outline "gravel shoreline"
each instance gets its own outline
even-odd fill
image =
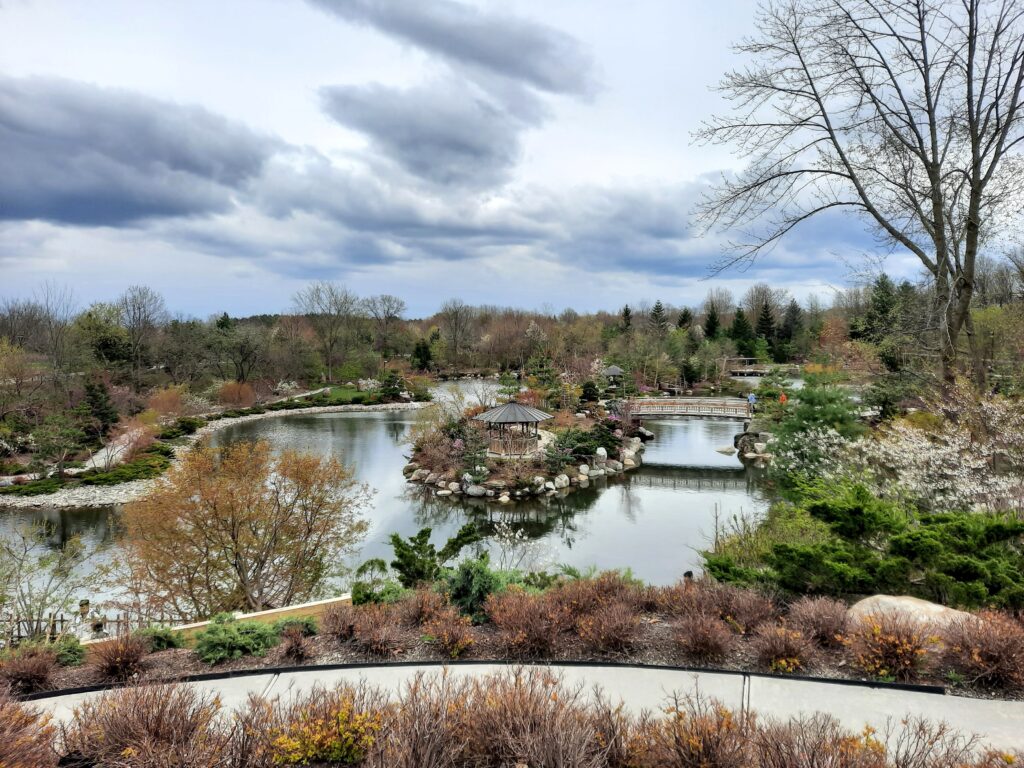
[[[0,509],[31,508],[60,508],[113,506],[130,502],[144,496],[159,482],[161,478],[132,481],[112,486],[78,486],[61,490],[54,493],[31,496],[0,496]],[[417,410],[430,404],[425,402],[400,402],[396,403],[369,405],[355,405],[351,404],[290,409],[221,419],[209,423],[188,437],[188,443],[175,448],[176,456],[189,449],[195,443],[222,428],[245,422],[291,415],[356,412],[362,413]]]

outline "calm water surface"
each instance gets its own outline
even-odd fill
[[[550,568],[563,562],[577,567],[631,568],[638,577],[653,583],[670,583],[685,571],[700,569],[700,551],[712,542],[716,519],[725,520],[739,514],[760,515],[768,504],[751,470],[744,469],[735,456],[723,455],[714,449],[732,445],[733,436],[742,426],[736,421],[706,419],[667,419],[645,422],[657,437],[647,444],[643,469],[613,480],[598,479],[587,489],[575,490],[567,495],[505,505],[469,498],[439,499],[405,482],[401,470],[410,451],[406,436],[419,415],[412,412],[295,414],[232,425],[215,433],[214,444],[225,445],[242,440],[267,439],[277,450],[289,448],[337,456],[354,468],[356,478],[376,491],[366,514],[371,524],[367,537],[350,565],[371,557],[391,558],[387,538],[394,531],[407,536],[428,525],[434,529],[434,542],[442,542],[469,520],[491,532],[500,521],[520,531],[533,543],[525,548],[528,565]],[[77,510],[17,510],[0,512],[0,534],[18,524],[46,520],[55,545],[77,533],[92,545],[116,539],[117,510],[81,509]],[[509,555],[509,549],[490,540],[480,546],[491,550],[496,560]],[[479,391],[479,384],[462,387],[472,396]],[[104,557],[116,557],[117,547],[111,546]]]

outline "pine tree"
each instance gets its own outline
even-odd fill
[[[706,339],[711,340],[715,339],[721,331],[720,318],[716,307],[713,303],[708,309],[704,326],[704,334]]]
[[[684,307],[679,313],[676,324],[678,328],[685,329],[689,329],[693,322],[693,315],[690,309]]]
[[[628,304],[623,307],[621,311],[621,329],[624,333],[631,330],[632,318],[632,312]]]
[[[775,325],[772,310],[768,302],[762,303],[762,306],[757,320],[756,331],[756,335],[770,341],[775,337]]]
[[[751,357],[755,356],[755,342],[756,338],[754,330],[741,307],[738,307],[729,333],[730,337],[736,342],[737,350],[741,356],[747,357]]]
[[[668,327],[668,319],[663,305],[660,300],[656,300],[649,317],[649,324],[653,331],[659,336],[663,336],[667,333]]]
[[[85,403],[89,413],[99,426],[99,435],[106,435],[112,425],[119,421],[119,415],[117,410],[110,398],[109,392],[103,381],[99,380],[86,381],[84,386],[85,394]]]
[[[427,340],[421,338],[416,343],[412,352],[410,361],[415,370],[425,371],[429,369],[432,359],[432,354],[430,346]]]
[[[784,340],[791,341],[802,331],[804,322],[803,317],[803,311],[796,300],[792,298],[785,311],[782,323],[779,330],[779,336]]]
[[[875,281],[872,286],[870,302],[865,318],[864,327],[866,337],[871,341],[877,343],[892,333],[897,317],[899,299],[895,284],[884,272]]]

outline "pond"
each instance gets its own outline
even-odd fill
[[[290,448],[338,457],[354,467],[356,478],[376,491],[366,514],[371,528],[350,566],[372,557],[391,558],[388,538],[393,531],[407,537],[426,525],[434,529],[434,541],[439,544],[470,520],[489,532],[502,531],[498,539],[489,538],[479,546],[490,550],[496,563],[553,568],[562,563],[581,568],[630,568],[637,577],[654,584],[672,583],[688,570],[700,569],[700,551],[712,543],[717,521],[726,521],[737,515],[759,516],[768,505],[754,471],[743,467],[736,457],[715,451],[731,444],[739,422],[713,419],[664,419],[644,422],[656,437],[648,443],[642,468],[624,477],[594,480],[590,488],[576,490],[563,497],[542,498],[505,506],[477,499],[459,498],[440,499],[405,481],[401,471],[410,452],[406,438],[418,415],[413,411],[363,413],[294,414],[231,425],[215,433],[213,444],[225,445],[242,440],[267,439],[277,449]],[[52,526],[54,545],[73,534],[82,534],[87,543],[110,542],[116,533],[116,510],[43,510],[0,512],[0,533],[18,523],[45,520]],[[479,383],[460,386],[471,400],[482,393]],[[519,544],[511,546],[508,532],[521,531]],[[106,557],[116,556],[116,546],[107,550]]]

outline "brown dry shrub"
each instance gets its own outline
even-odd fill
[[[54,728],[50,723],[49,718],[33,707],[22,705],[15,700],[6,686],[0,686],[0,766],[7,768],[50,768],[57,765],[57,756],[53,748]]]
[[[440,649],[448,658],[455,659],[460,658],[471,648],[474,643],[472,624],[469,618],[461,615],[451,606],[435,613],[422,627],[430,642]]]
[[[403,625],[409,627],[419,627],[426,623],[449,607],[446,596],[429,588],[425,587],[417,589],[397,603],[396,609]]]
[[[734,630],[742,634],[750,634],[763,624],[773,620],[777,615],[777,611],[771,598],[757,590],[742,588],[731,585],[718,585],[719,604],[722,617]]]
[[[853,661],[862,671],[875,678],[905,681],[915,678],[927,662],[928,646],[933,642],[928,626],[919,622],[909,615],[901,612],[881,612],[866,616],[852,626],[850,636],[850,650]]]
[[[392,720],[380,745],[379,761],[371,764],[396,768],[446,768],[463,764],[462,759],[467,743],[466,724],[475,714],[468,709],[471,684],[466,678],[454,679],[447,673],[426,675],[420,672],[404,686]]]
[[[709,579],[702,579],[689,582],[683,581],[667,587],[655,588],[655,594],[648,595],[646,599],[652,601],[658,606],[658,610],[673,616],[721,615],[720,585]]]
[[[281,636],[281,654],[283,658],[291,662],[300,663],[307,661],[313,657],[313,647],[311,642],[300,627],[292,626],[285,629]]]
[[[752,751],[756,759],[754,763],[758,768],[816,768],[820,766],[833,766],[837,768],[887,768],[884,746],[870,732],[854,733],[845,728],[832,716],[822,713],[795,718],[784,723],[764,723],[752,733]]]
[[[498,639],[507,655],[518,658],[533,658],[550,656],[559,645],[561,632],[572,625],[572,617],[559,602],[549,599],[546,595],[532,596],[517,588],[511,588],[502,593],[489,595],[485,603],[485,612],[498,630]]]
[[[250,407],[256,403],[256,396],[252,386],[248,383],[230,382],[225,382],[220,388],[218,392],[219,403],[237,408],[246,407]]]
[[[561,583],[546,593],[549,599],[573,616],[590,615],[612,604],[628,602],[636,604],[640,592],[636,585],[615,571],[606,571],[593,578],[574,579]]]
[[[577,622],[577,633],[589,652],[601,654],[621,654],[632,650],[636,645],[640,631],[640,618],[632,602],[619,601],[606,605],[589,615],[582,615]]]
[[[113,690],[86,700],[78,706],[71,721],[61,726],[60,741],[62,752],[77,759],[82,765],[123,766],[134,768],[163,768],[167,766],[217,766],[227,757],[230,739],[227,730],[220,726],[220,704],[216,696],[186,685],[144,685]]]
[[[751,648],[759,664],[773,672],[790,674],[803,670],[811,661],[815,650],[813,642],[798,630],[783,625],[763,626],[757,628],[751,643]]]
[[[156,390],[147,398],[147,407],[162,417],[174,417],[183,415],[186,410],[183,393],[183,387],[171,386]]]
[[[631,742],[631,757],[628,764],[637,768],[661,768],[665,766],[698,766],[710,768],[748,768],[753,765],[749,737],[754,727],[753,719],[731,710],[718,701],[701,696],[688,697],[672,694],[666,717],[655,719],[646,714],[641,718]]]
[[[786,622],[822,647],[837,647],[843,644],[848,627],[847,606],[841,601],[825,597],[803,597],[789,606]]]
[[[0,660],[0,685],[6,683],[15,693],[26,694],[46,689],[49,685],[58,665],[56,655],[51,649],[33,644],[27,644],[7,652]]]
[[[145,661],[150,649],[148,638],[132,635],[123,635],[92,646],[86,662],[95,678],[101,681],[125,681],[141,673],[145,667]]]
[[[977,617],[964,618],[950,624],[942,633],[945,646],[942,658],[944,663],[963,677],[968,684],[1011,690],[1024,688],[1024,627],[1010,616],[992,611],[980,613]]]
[[[350,603],[337,603],[326,608],[320,619],[320,632],[345,642],[354,636],[354,627],[358,609]]]
[[[701,663],[711,663],[723,661],[734,648],[737,640],[735,635],[727,625],[716,615],[697,614],[682,618],[674,630],[674,643],[688,657]]]
[[[568,687],[546,670],[521,668],[502,672],[484,679],[474,679],[470,686],[466,711],[471,714],[464,724],[466,743],[463,753],[463,764],[492,768],[521,764],[531,766],[572,766],[576,768],[602,768],[607,765],[603,757],[605,750],[592,723],[588,697],[582,686]]]
[[[370,604],[361,607],[356,613],[353,627],[355,644],[366,653],[379,657],[393,657],[401,652],[401,635],[397,622],[396,610],[391,606]]]

